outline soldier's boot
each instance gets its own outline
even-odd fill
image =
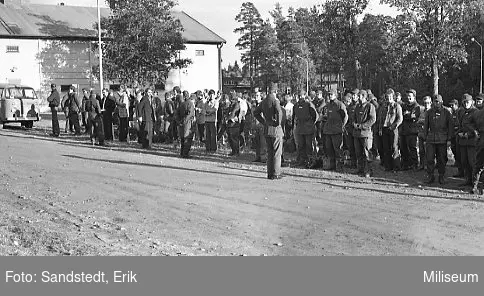
[[[445,180],[445,176],[443,175],[439,175],[439,179],[438,180],[440,185],[445,185],[446,181]]]
[[[425,183],[428,184],[433,184],[435,181],[435,177],[432,173],[431,175],[429,175],[428,174],[427,179]]]
[[[339,158],[336,162],[336,171],[338,172],[342,172],[343,170],[343,160],[342,162]]]

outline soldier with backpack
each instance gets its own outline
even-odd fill
[[[98,145],[104,145],[104,140],[103,123],[101,114],[101,110],[99,102],[96,98],[96,96],[92,90],[89,99],[84,101],[83,109],[87,112],[87,128],[89,132],[90,136],[91,144],[94,145],[96,137],[98,140]]]

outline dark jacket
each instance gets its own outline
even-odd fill
[[[352,135],[353,135],[353,131],[354,129],[353,125],[354,121],[354,114],[357,104],[358,103],[351,102],[351,103],[347,108],[348,120],[345,129],[347,134]]]
[[[239,127],[239,122],[240,106],[237,100],[233,100],[235,101],[232,101],[228,109],[227,126],[231,128]]]
[[[101,114],[101,109],[99,103],[99,102],[94,94],[93,94],[84,102],[83,106],[86,113],[87,111],[88,116],[88,120],[95,120],[96,116],[100,114]]]
[[[103,109],[107,112],[105,113],[113,113],[116,107],[116,102],[115,98],[108,94],[107,98],[105,98],[103,97],[100,102],[101,109]]]
[[[478,143],[477,141],[478,149],[480,149],[484,148],[484,109],[480,110],[478,110],[472,114],[471,118],[470,119],[470,132],[474,133],[477,138],[478,136]]]
[[[458,145],[463,146],[476,146],[477,142],[477,137],[473,128],[472,127],[472,117],[474,113],[478,111],[475,107],[472,107],[467,110],[463,108],[458,110],[457,122],[458,128],[457,133],[453,136],[457,136],[457,141]],[[465,137],[460,137],[458,134],[463,133]]]
[[[298,101],[293,108],[293,125],[295,128],[294,133],[297,134],[302,135],[315,134],[315,124],[319,117],[317,111],[315,107],[311,102],[303,101]]]
[[[402,131],[401,134],[405,136],[410,135],[417,135],[418,133],[418,121],[420,117],[421,108],[419,104],[416,102],[412,103],[414,104],[404,104],[402,109],[403,115]]]
[[[136,109],[137,111],[137,118],[142,117],[142,122],[151,122],[151,123],[155,122],[155,117],[154,111],[150,103],[149,97],[148,96],[144,96],[139,103]]]
[[[346,106],[339,100],[335,100],[326,104],[324,113],[326,114],[327,118],[326,123],[323,129],[323,134],[335,135],[336,134],[343,134],[343,129],[348,121],[348,115],[346,110]]]
[[[163,112],[163,105],[161,99],[158,97],[153,97],[152,102],[152,106],[154,110],[155,114],[155,119],[158,120],[159,120],[160,117],[164,115]]]
[[[48,103],[49,103],[49,107],[58,107],[60,104],[60,95],[58,91],[57,90],[53,90],[50,95],[47,99]]]
[[[392,130],[397,130],[402,123],[403,119],[402,113],[402,109],[401,105],[396,102],[392,104],[387,103],[380,105],[377,115],[377,123],[378,131],[381,133],[384,127],[388,116],[388,126],[386,126]]]
[[[173,100],[169,98],[165,100],[165,105],[163,109],[164,111],[164,119],[171,122],[172,121],[174,121],[175,109]]]
[[[425,118],[424,127],[424,138],[426,141],[426,143],[439,144],[444,144],[451,140],[454,133],[454,125],[451,113],[447,109],[443,107],[439,109],[433,107],[428,110]]]
[[[254,116],[258,121],[264,125],[264,135],[268,137],[283,137],[284,135],[282,124],[284,115],[279,100],[278,101],[274,94],[270,94],[258,105],[254,111]]]
[[[82,102],[75,93],[70,93],[69,96],[68,101],[69,99],[69,112],[72,113],[77,113],[81,112]]]
[[[370,138],[373,136],[372,127],[374,123],[375,125],[376,119],[376,113],[374,105],[369,102],[365,102],[367,103],[357,105],[353,117],[353,123],[359,125],[359,127],[354,127],[353,136],[359,138]]]
[[[180,103],[179,107],[176,109],[175,114],[175,120],[182,130],[178,131],[183,133],[183,137],[189,137],[190,135],[193,131],[195,120],[195,110],[194,106],[192,102],[188,100],[185,101]]]

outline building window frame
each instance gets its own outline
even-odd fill
[[[195,56],[205,56],[205,50],[195,50]]]
[[[7,45],[6,48],[6,53],[19,53],[19,46],[17,45]]]

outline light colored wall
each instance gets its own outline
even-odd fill
[[[181,52],[181,58],[187,58],[191,59],[193,63],[187,68],[179,70],[172,70],[165,84],[167,90],[172,90],[174,86],[179,86],[183,90],[187,90],[191,93],[195,92],[198,90],[211,89],[218,90],[219,86],[218,50],[217,45],[199,44],[187,44],[185,50]],[[195,56],[196,50],[204,50],[205,56]]]
[[[19,79],[21,83],[31,86],[37,91],[39,96],[45,100],[50,93],[50,83],[56,83],[60,89],[61,85],[78,84],[80,89],[92,87],[99,90],[99,84],[95,76],[91,75],[91,69],[93,65],[98,65],[98,56],[89,49],[91,42],[48,41],[39,40],[0,39],[0,82],[8,82],[13,79]],[[191,92],[206,89],[218,90],[219,84],[218,52],[217,45],[195,44],[187,44],[185,50],[180,53],[181,58],[190,58],[193,63],[186,69],[171,71],[165,85],[165,90],[172,90],[174,86],[179,86],[184,90]],[[19,45],[19,53],[6,53],[6,45]],[[204,50],[204,56],[196,56],[196,50]],[[15,67],[15,72],[9,71]],[[109,85],[109,81],[104,83]]]

